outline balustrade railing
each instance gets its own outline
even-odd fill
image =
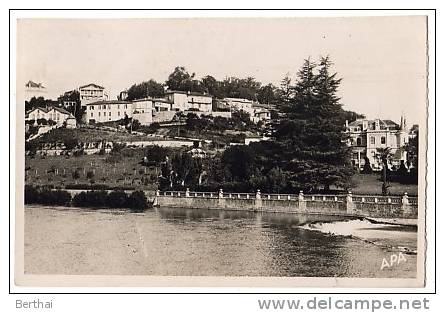
[[[351,201],[355,203],[394,204],[402,204],[402,203],[414,205],[418,205],[418,198],[413,196],[407,196],[407,194],[400,196],[380,196],[349,194],[333,195],[311,194],[271,194],[258,192],[256,193],[243,193],[223,192],[222,190],[213,192],[200,192],[185,190],[187,191],[158,191],[157,196],[180,197],[203,198],[243,199],[256,199],[282,201],[299,201],[303,200],[307,202],[347,202],[349,196]]]

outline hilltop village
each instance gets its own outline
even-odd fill
[[[307,191],[355,189],[367,193],[382,193],[380,172],[385,169],[392,180],[392,193],[407,191],[416,194],[418,128],[415,124],[409,127],[403,115],[399,122],[386,119],[367,119],[361,114],[344,110],[336,103],[332,103],[331,117],[295,109],[299,107],[297,85],[305,78],[299,75],[294,81],[287,75],[278,88],[271,84],[262,85],[253,78],[228,78],[219,82],[210,75],[198,80],[184,68],[178,66],[163,84],[151,80],[130,86],[111,100],[106,87],[94,81],[62,93],[57,100],[45,99],[45,84],[29,81],[25,85],[26,183],[30,185],[84,189],[173,189],[192,188],[196,190],[223,188],[236,191],[266,190],[270,192],[294,192],[300,189]],[[286,167],[296,158],[280,160],[280,153],[286,153],[286,149],[278,150],[282,147],[297,147],[292,153],[301,149],[302,156],[306,154],[304,146],[315,151],[316,166],[321,172],[311,176],[298,164],[297,170]],[[288,123],[295,120],[309,126],[313,117],[319,118],[312,130],[321,127],[332,128],[336,136],[323,138],[323,128],[312,134],[297,132],[300,126]],[[338,156],[339,163],[328,161],[329,167],[324,166],[325,147],[330,145],[330,140],[336,141],[331,149],[345,152]],[[327,172],[333,178],[328,180],[321,179]],[[341,161],[347,165],[347,171],[342,169]],[[294,171],[301,172],[299,177],[294,177]],[[336,121],[336,125],[329,125],[329,120]]]

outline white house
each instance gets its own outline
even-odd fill
[[[84,107],[88,104],[95,102],[108,100],[108,96],[105,92],[105,88],[99,85],[92,83],[82,86],[79,87],[81,106]]]
[[[128,115],[133,117],[134,119],[139,121],[142,125],[150,125],[153,121],[153,99],[149,98],[145,98],[145,99],[134,100],[131,102],[132,110],[132,115]]]
[[[121,120],[126,116],[139,121],[143,125],[148,125],[152,123],[152,103],[151,99],[140,99],[142,100],[128,101],[121,101],[117,100],[105,101],[100,101],[87,104],[86,107],[85,117],[87,123],[96,122],[100,123]]]
[[[51,120],[55,122],[60,126],[65,122],[69,120],[70,128],[75,124],[75,119],[73,115],[69,112],[63,108],[57,107],[50,107],[42,108],[44,107],[39,107],[33,109],[26,114],[25,119],[27,121],[34,121],[35,123],[40,119]],[[74,123],[73,121],[74,118]]]
[[[252,116],[254,112],[253,106],[255,102],[251,100],[240,98],[224,98],[223,100],[229,107],[237,110],[246,112],[247,113]]]
[[[203,112],[212,112],[212,104],[213,98],[211,95],[198,93],[194,92],[174,91],[166,91],[166,97],[167,101],[171,103],[171,110],[178,111],[186,111],[191,109]]]
[[[406,128],[406,120],[402,117],[400,126],[391,120],[374,119],[374,120],[359,119],[350,123],[346,122],[346,132],[349,136],[348,144],[352,147],[352,164],[359,168],[363,168],[365,161],[365,156],[369,159],[371,167],[377,170],[382,167],[379,149],[389,148],[392,155],[390,162],[391,165],[398,166],[402,160],[406,162],[406,153],[403,146],[408,142],[408,132]]]
[[[248,113],[252,122],[257,123],[260,121],[269,121],[271,118],[271,113],[267,106],[251,100],[239,98],[224,98],[223,102],[225,102],[230,108]]]
[[[85,118],[87,123],[94,122],[103,122],[114,121],[122,119],[127,115],[128,117],[132,117],[132,103],[127,101],[112,100],[110,101],[98,101],[86,104]]]

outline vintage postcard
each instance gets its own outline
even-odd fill
[[[425,215],[435,209],[425,205],[428,95],[428,17],[416,16],[179,18],[20,18],[16,20],[15,90],[17,133],[15,283],[22,286],[183,286],[352,287],[423,287],[425,283]]]

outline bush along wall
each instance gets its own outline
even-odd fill
[[[66,206],[73,205],[78,207],[93,208],[128,208],[135,212],[141,212],[149,207],[147,199],[143,191],[135,191],[130,194],[125,193],[124,191],[118,190],[108,192],[104,190],[96,190],[84,192],[81,192],[73,197],[72,198],[69,192],[62,190],[55,190],[45,187],[36,187],[29,185],[25,185],[25,204],[36,204],[53,205]]]
[[[28,185],[25,185],[25,204],[33,204],[54,205],[63,206],[70,205],[72,199],[71,194],[66,191],[60,190],[53,190],[49,188],[40,188]]]
[[[86,192],[81,192],[73,197],[72,202],[74,206],[82,207],[105,208],[128,208],[136,212],[141,212],[148,208],[147,199],[143,191],[134,191],[129,195],[123,191],[113,191],[109,193],[105,191],[88,191]]]

